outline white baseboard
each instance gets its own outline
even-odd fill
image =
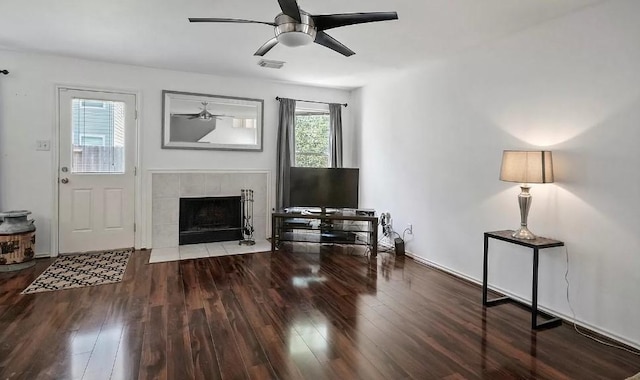
[[[566,322],[570,324],[574,323],[581,328],[587,329],[617,341],[630,347],[640,350],[640,342],[634,342],[616,334],[578,319],[573,320],[573,317],[561,312],[539,305],[538,309],[561,318]],[[482,281],[475,278],[436,263],[405,250],[405,255],[411,258],[415,261],[423,265],[435,268],[478,285],[482,287]],[[530,305],[531,301],[523,298],[499,287],[490,286],[489,289],[503,294],[522,303]]]

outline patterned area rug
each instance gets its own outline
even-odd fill
[[[124,274],[131,254],[133,249],[122,249],[124,250],[106,251],[59,256],[38,278],[21,293],[27,294],[58,290],[99,285],[120,282]]]

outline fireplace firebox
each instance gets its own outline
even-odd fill
[[[180,198],[179,221],[179,245],[213,242],[242,240],[242,233],[241,196],[226,196],[224,197]]]

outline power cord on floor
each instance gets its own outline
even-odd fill
[[[632,354],[640,356],[640,352],[633,350],[627,348],[622,346],[610,343],[589,334],[579,330],[576,321],[576,315],[572,305],[571,304],[569,294],[569,288],[570,286],[568,278],[569,270],[569,256],[568,249],[565,245],[566,261],[565,281],[567,285],[566,290],[566,298],[570,309],[572,314],[573,321],[571,321],[576,332],[581,335],[597,342],[604,345],[614,348],[626,351]]]
[[[383,239],[380,239],[378,242],[377,251],[380,252],[392,252],[394,251],[394,247],[380,244],[381,243]]]

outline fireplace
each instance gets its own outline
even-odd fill
[[[241,211],[241,196],[225,196],[223,197],[180,198],[179,211],[179,245],[212,242],[242,240],[241,223],[242,218]]]
[[[241,189],[254,189],[253,223],[255,240],[266,240],[267,228],[270,224],[271,175],[269,171],[227,170],[222,171],[210,170],[148,170],[151,174],[147,187],[151,205],[147,215],[152,225],[145,243],[153,248],[175,248],[179,247],[180,213],[180,198],[241,196]],[[240,200],[237,207],[241,206]]]

